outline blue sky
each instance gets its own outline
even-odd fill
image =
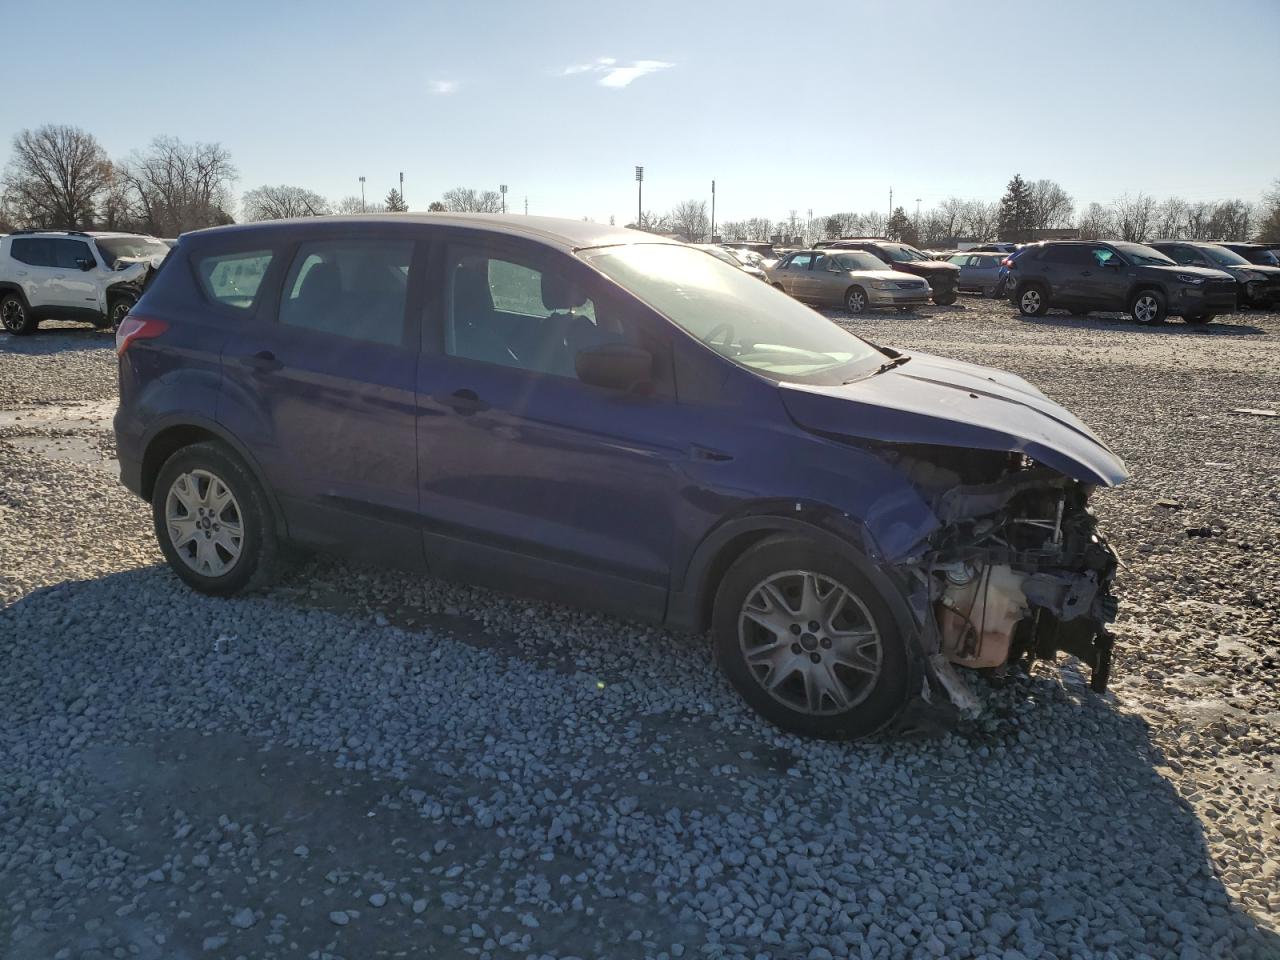
[[[718,180],[717,220],[885,207],[890,186],[908,212],[951,195],[995,199],[1014,172],[1059,180],[1080,204],[1139,191],[1197,199],[1257,198],[1280,173],[1280,0],[963,3],[928,0],[851,0],[801,5],[773,2],[566,2],[305,2],[221,0],[217,3],[0,0],[4,33],[30,41],[7,44],[5,93],[0,101],[0,159],[17,129],[52,122],[76,124],[94,133],[115,158],[161,134],[224,143],[240,171],[239,192],[267,183],[294,183],[332,197],[358,192],[362,173],[371,196],[383,196],[404,170],[409,204],[419,210],[450,186],[509,187],[509,206],[533,213],[628,221],[637,207],[633,165],[646,166],[645,208],[661,211],[688,197],[708,198],[710,179]]]

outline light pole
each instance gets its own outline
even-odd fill
[[[399,174],[399,190],[401,201],[407,211],[407,202],[404,195],[404,174],[402,170]]]
[[[644,178],[644,167],[638,164],[635,168],[635,178],[637,182],[638,200],[638,206],[637,219],[636,223],[638,228],[642,228],[643,215],[642,208],[642,186]]]
[[[361,207],[362,213],[366,212],[365,191],[365,185],[366,177],[362,175],[359,179],[361,186]]]
[[[710,241],[714,243],[715,233],[715,218],[716,196],[716,187],[715,180],[711,179],[711,214]]]
[[[501,196],[502,212],[505,216],[506,210],[506,204],[505,199],[508,188],[506,184],[501,184],[499,189]]]
[[[920,226],[920,210],[921,198],[916,198],[916,214],[914,226],[917,237],[919,236]]]

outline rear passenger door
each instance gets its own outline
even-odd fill
[[[814,255],[810,253],[796,253],[786,263],[785,268],[779,271],[785,291],[798,299],[807,299],[811,292],[810,270]]]
[[[410,310],[417,244],[411,231],[391,226],[384,228],[309,231],[279,249],[280,262],[258,316],[229,337],[223,355],[224,386],[219,418],[254,451],[280,505],[293,538],[318,546],[335,545],[379,560],[421,562],[421,547],[417,527],[415,400],[418,328],[416,312]],[[245,279],[233,273],[241,264],[232,264],[225,281],[234,285]]]
[[[61,271],[57,269],[56,251],[53,237],[15,237],[11,240],[10,255],[13,260],[13,276],[21,287],[28,304],[38,314],[47,315],[49,307],[56,307],[55,278]]]

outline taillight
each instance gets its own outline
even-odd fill
[[[1005,267],[1006,269],[1012,267],[1014,262],[1012,258],[1006,258],[1001,261],[1001,266]]]
[[[168,322],[161,320],[128,314],[121,322],[117,329],[115,342],[117,355],[122,356],[134,341],[158,337],[168,329]]]

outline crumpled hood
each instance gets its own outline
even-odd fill
[[[992,368],[914,352],[909,362],[885,372],[840,386],[780,383],[782,400],[792,419],[802,427],[823,433],[879,441],[1019,452],[1084,483],[1114,486],[1129,477],[1125,464],[1081,421],[1020,377]]]

